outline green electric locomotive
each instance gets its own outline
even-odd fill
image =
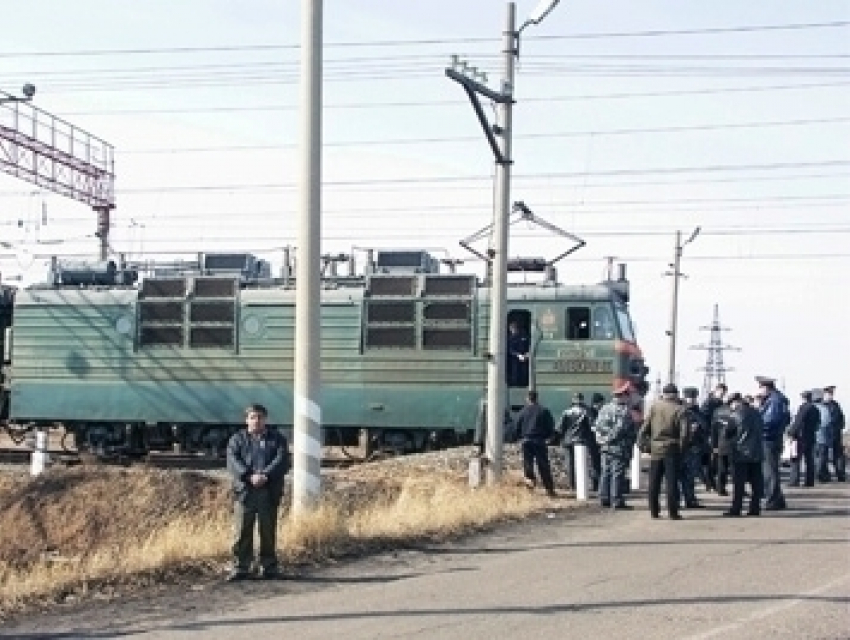
[[[4,343],[3,396],[4,418],[17,429],[60,426],[72,435],[77,448],[107,455],[144,455],[151,451],[176,449],[221,457],[228,436],[242,425],[242,409],[254,401],[268,406],[273,424],[292,429],[295,287],[288,264],[282,277],[270,278],[268,264],[249,254],[202,254],[192,267],[155,272],[136,283],[135,273],[111,263],[100,269],[65,269],[57,262],[50,284],[29,287],[0,298]],[[486,390],[490,288],[474,275],[440,272],[438,261],[422,251],[385,251],[372,254],[363,273],[323,274],[321,302],[321,417],[326,445],[363,443],[407,451],[471,441]],[[508,284],[507,321],[529,337],[530,351],[526,371],[505,371],[511,406],[517,409],[528,386],[533,384],[552,411],[563,411],[575,392],[610,394],[612,385],[629,381],[636,394],[644,394],[646,370],[628,312],[629,285],[622,267],[617,278],[593,285],[564,285],[549,277],[534,283]]]

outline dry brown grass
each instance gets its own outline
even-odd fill
[[[0,483],[0,615],[29,606],[92,596],[111,596],[157,584],[207,577],[222,571],[227,563],[230,541],[230,509],[225,482],[208,477],[160,472],[79,471],[54,473],[52,478]],[[401,481],[378,477],[356,483],[356,490],[336,489],[313,511],[296,518],[283,517],[279,526],[283,562],[290,564],[315,563],[330,558],[356,554],[429,540],[442,540],[501,521],[529,516],[554,505],[548,500],[510,482],[500,487],[471,490],[454,476],[420,473]],[[2,549],[15,549],[4,557]],[[30,531],[23,540],[20,531]]]

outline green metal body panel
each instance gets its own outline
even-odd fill
[[[139,347],[137,289],[56,289],[19,290],[15,303],[11,379],[11,418],[22,421],[48,421],[240,424],[244,407],[253,401],[268,405],[274,424],[291,425],[294,346],[294,290],[281,288],[245,289],[238,292],[235,345],[225,348]],[[363,289],[352,288],[323,291],[321,318],[322,421],[325,428],[346,427],[448,429],[463,431],[474,428],[481,399],[485,396],[489,306],[485,288],[476,292],[472,349],[459,350],[362,349]],[[559,413],[576,391],[609,393],[616,367],[614,340],[583,340],[580,344],[564,339],[560,324],[566,304],[612,305],[612,295],[606,287],[510,288],[508,308],[527,310],[540,330],[536,357],[537,387],[545,404]],[[572,372],[564,370],[564,363],[587,360],[612,363],[603,371]],[[523,391],[511,390],[511,402],[517,402]]]

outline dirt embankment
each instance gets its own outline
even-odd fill
[[[21,567],[46,558],[79,558],[106,547],[119,548],[134,540],[144,539],[178,517],[220,513],[228,508],[227,485],[218,479],[201,474],[181,472],[74,469],[52,469],[50,473],[34,478],[23,475],[0,475],[0,563],[10,567]]]

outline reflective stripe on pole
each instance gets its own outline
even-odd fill
[[[574,447],[575,475],[576,479],[576,499],[580,501],[587,501],[588,497],[588,488],[589,482],[587,457],[588,453],[588,449],[586,445],[577,443]]]
[[[634,445],[631,462],[630,477],[630,486],[632,490],[638,490],[640,487],[641,461],[641,452],[638,446]]]
[[[320,494],[321,429],[320,386],[320,304],[321,199],[322,19],[322,0],[302,0],[301,93],[301,185],[298,232],[296,286],[295,359],[293,407],[294,440],[293,509],[297,513],[316,505]]]
[[[32,476],[37,476],[45,471],[49,458],[47,451],[47,435],[46,431],[39,429],[35,435],[35,447],[31,457],[31,468],[30,472]]]

